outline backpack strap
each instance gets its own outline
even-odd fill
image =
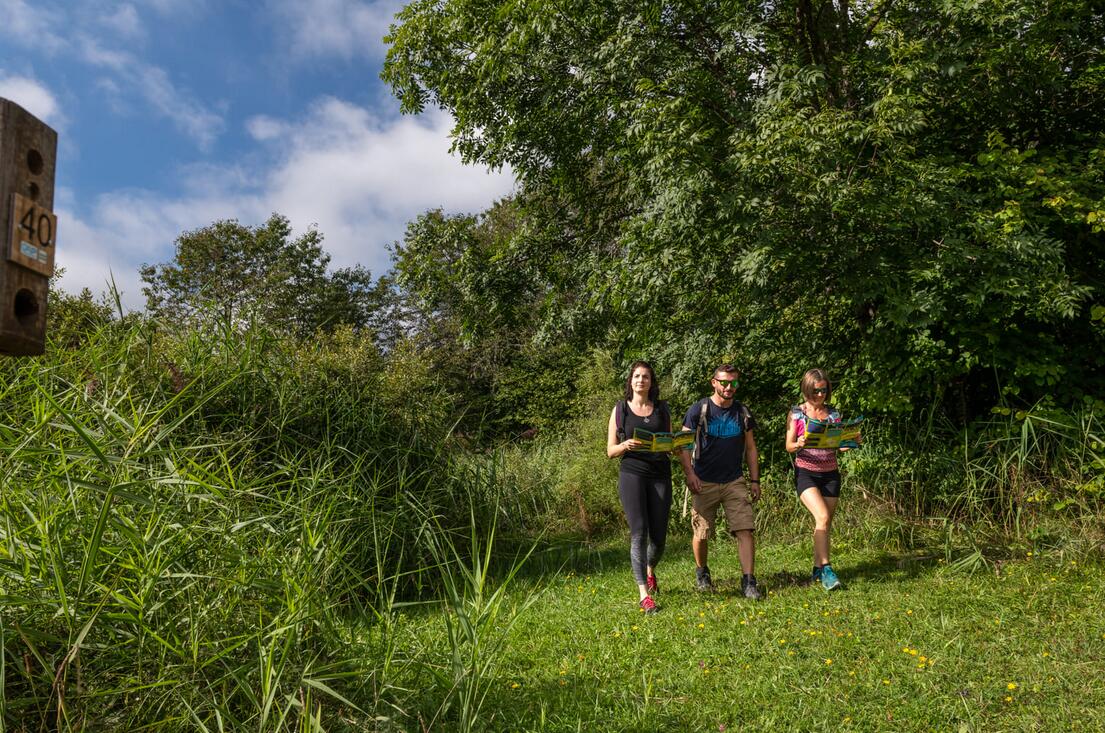
[[[739,403],[739,409],[742,426],[742,430],[746,433],[749,431],[749,427],[751,420],[750,410],[743,403]]]
[[[625,425],[628,408],[627,400],[618,400],[616,407],[615,417],[616,427],[616,435],[619,442],[625,441]]]
[[[707,433],[708,407],[709,398],[704,398],[700,403],[700,413],[698,423],[696,427],[694,445],[692,456],[692,461],[697,462],[702,452]]]

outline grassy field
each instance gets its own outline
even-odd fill
[[[659,568],[661,613],[647,617],[638,611],[625,548],[613,537],[595,546],[571,545],[537,553],[509,585],[499,613],[503,619],[530,602],[509,630],[485,629],[484,642],[501,633],[500,659],[483,670],[484,701],[470,727],[475,729],[568,731],[605,730],[875,730],[900,731],[1105,730],[1105,623],[1101,565],[1059,553],[1041,555],[1027,550],[978,566],[974,573],[948,567],[942,552],[891,553],[838,541],[835,566],[847,587],[831,594],[807,583],[807,547],[800,538],[766,538],[759,549],[757,574],[769,597],[759,604],[739,598],[739,568],[733,543],[714,542],[711,564],[720,592],[705,596],[692,590],[693,568],[687,535],[674,534],[668,556]],[[403,644],[427,658],[449,659],[441,612],[429,609],[404,616]],[[429,729],[458,725],[448,716],[418,722]]]
[[[678,521],[660,572],[662,613],[648,618],[638,612],[621,510],[613,488],[617,466],[599,450],[606,420],[597,406],[560,439],[475,452],[452,438],[454,425],[431,411],[434,376],[415,353],[403,369],[386,369],[373,349],[347,332],[308,346],[253,330],[211,329],[169,337],[154,324],[138,321],[104,325],[79,351],[59,350],[50,362],[0,361],[0,731],[357,731],[854,729],[859,730],[1105,730],[1105,624],[1103,620],[1102,426],[1096,414],[1003,416],[964,435],[962,455],[934,430],[916,452],[901,451],[891,424],[846,463],[848,497],[834,527],[835,566],[848,588],[831,596],[802,583],[808,572],[809,519],[787,488],[784,464],[766,465],[760,520],[759,576],[770,597],[755,606],[738,597],[735,547],[715,542],[710,561],[720,594],[695,595],[686,524]]]

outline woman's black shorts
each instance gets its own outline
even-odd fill
[[[796,472],[796,490],[799,497],[807,488],[816,487],[823,497],[829,497],[838,498],[840,494],[841,479],[839,470],[824,472],[817,472],[797,467]]]

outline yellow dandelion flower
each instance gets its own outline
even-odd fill
[[[786,639],[781,639],[777,642],[781,645],[783,645],[787,643]]]
[[[831,658],[826,658],[825,661],[825,665],[828,666],[832,665],[833,661]]]
[[[1018,685],[1014,682],[1011,682],[1007,684],[1007,690],[1012,691],[1016,689],[1017,689]]]
[[[638,626],[637,625],[633,625],[632,624],[631,629],[635,631],[638,630]]]
[[[908,615],[912,615],[913,613],[912,609],[910,609],[906,611],[907,616]]]
[[[700,629],[704,629],[704,623],[699,623],[697,627]]]
[[[1010,696],[1006,696],[1003,700],[1007,703],[1011,703],[1013,700],[1014,699]]]
[[[890,683],[891,683],[889,679],[883,679],[882,682],[885,685],[890,685]]]
[[[516,682],[513,682],[511,685],[511,689],[518,689],[520,686],[520,684]]]

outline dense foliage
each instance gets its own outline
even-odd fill
[[[279,332],[305,336],[319,329],[331,330],[342,325],[373,329],[385,335],[389,327],[380,305],[388,301],[389,283],[385,278],[374,284],[368,271],[359,266],[328,271],[330,255],[322,249],[322,235],[314,228],[295,238],[288,218],[274,214],[265,224],[251,228],[233,220],[218,221],[206,227],[183,233],[177,240],[173,261],[156,265],[145,265],[141,268],[147,311],[156,317],[178,322],[190,319],[259,323]]]
[[[530,292],[535,336],[650,355],[689,392],[720,355],[732,355],[753,374],[751,389],[766,398],[792,386],[810,364],[826,365],[842,384],[839,397],[857,408],[907,410],[941,400],[957,420],[969,420],[1005,401],[1031,403],[1045,396],[1065,405],[1105,395],[1105,16],[1090,0],[1011,0],[854,3],[835,1],[613,3],[497,2],[493,0],[415,0],[398,15],[384,74],[408,113],[436,105],[455,115],[455,146],[468,160],[512,167],[522,183],[516,202],[523,225],[494,252],[505,282],[485,282],[456,313],[477,328],[520,292]]]
[[[496,511],[487,476],[474,469],[454,469],[446,449],[450,409],[429,409],[432,378],[404,348],[383,356],[369,335],[346,328],[300,341],[256,325],[244,329],[226,322],[173,330],[140,315],[117,319],[89,297],[54,297],[48,357],[0,362],[0,730],[49,730],[362,730],[408,692],[392,689],[388,639],[353,644],[353,633],[371,622],[392,623],[392,603],[440,593],[442,573],[456,573],[455,561],[471,551],[473,522],[485,533]],[[452,683],[422,683],[429,711],[450,706]],[[427,557],[452,547],[455,556]]]

